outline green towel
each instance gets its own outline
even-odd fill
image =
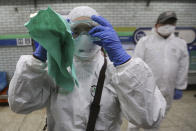
[[[48,70],[49,75],[53,78],[62,91],[66,93],[70,92],[73,90],[74,84],[78,85],[77,79],[76,78],[75,71],[73,63],[73,59],[74,47],[73,40],[69,24],[66,20],[62,18],[62,16],[53,11],[49,6],[48,9],[44,10],[40,10],[37,15],[31,18],[25,25],[27,28],[31,37],[38,42],[47,50]],[[71,68],[71,71],[67,71],[70,70]]]

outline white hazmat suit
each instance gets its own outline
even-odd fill
[[[182,90],[187,88],[187,77],[189,65],[189,57],[186,43],[184,40],[174,36],[174,34],[172,34],[166,39],[165,39],[158,34],[155,30],[156,29],[152,29],[152,34],[148,36],[146,36],[140,39],[136,46],[134,54],[135,54],[135,57],[140,58],[146,62],[151,69],[152,71],[159,89],[166,100],[167,104],[167,107],[166,111],[168,111],[171,107],[172,102],[174,94],[174,88]],[[137,131],[140,129],[129,122],[128,126],[128,130],[126,131]],[[158,127],[150,129],[150,131],[157,131],[159,127],[158,125]],[[148,129],[145,130],[148,131]]]
[[[65,94],[59,93],[55,83],[47,73],[47,64],[29,55],[21,56],[17,64],[15,73],[10,83],[9,90],[9,104],[12,110],[17,113],[26,114],[45,107],[47,110],[47,119],[48,131],[85,131],[87,125],[89,114],[89,108],[94,97],[94,93],[100,70],[104,62],[104,57],[99,50],[95,55],[95,56],[88,60],[84,60],[74,56],[74,63],[76,71],[76,75],[78,79],[79,87],[75,86],[72,92]],[[165,113],[166,103],[164,98],[156,85],[150,68],[139,58],[133,58],[126,62],[116,67],[107,59],[108,62],[102,96],[100,105],[101,105],[100,111],[96,122],[95,131],[120,131],[121,119],[122,115],[129,121],[139,126],[149,128],[158,124],[159,124]]]
[[[161,92],[165,98],[167,102],[167,108],[168,110],[171,106],[172,101],[173,99],[174,92],[174,88],[182,90],[186,89],[187,85],[187,77],[189,66],[189,56],[186,42],[182,39],[174,36],[174,34],[172,34],[166,39],[165,39],[158,34],[157,34],[155,30],[153,28],[152,32],[153,34],[149,36],[147,36],[141,39],[138,43],[135,50],[135,56],[140,58],[146,62],[151,69],[154,75],[157,84]]]

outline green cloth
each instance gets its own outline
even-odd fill
[[[66,20],[62,18],[62,16],[53,11],[49,6],[48,9],[44,10],[40,10],[37,15],[31,18],[25,25],[27,28],[31,37],[35,40],[47,50],[48,70],[49,75],[55,80],[56,84],[60,87],[61,91],[63,91],[67,93],[72,91],[75,83],[77,85],[77,81],[74,68],[73,61],[74,46],[70,28],[69,24]],[[70,70],[71,68],[71,71],[67,71]]]

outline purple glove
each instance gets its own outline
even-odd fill
[[[112,26],[107,20],[100,16],[96,16],[94,14],[91,18],[91,19],[101,25],[95,27],[89,31],[89,34],[94,37],[97,37],[101,40],[99,41],[94,41],[94,43],[104,48],[108,54],[109,57],[112,62],[113,62],[114,66],[117,66],[122,64],[129,60],[132,57],[126,53],[126,52],[123,48],[119,38],[114,30]]]
[[[43,62],[45,62],[47,59],[47,51],[44,49],[46,48],[44,48],[39,44],[34,53],[33,54],[34,58],[35,57]]]
[[[177,100],[182,98],[183,94],[182,90],[175,89],[174,96],[174,100]]]

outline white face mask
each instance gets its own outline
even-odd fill
[[[172,25],[166,25],[158,27],[157,31],[159,31],[157,32],[164,36],[168,36],[176,31],[175,30],[176,27]]]
[[[93,39],[90,35],[86,34],[81,34],[76,38],[74,39],[75,49],[74,54],[79,57],[83,59],[88,59],[94,57],[101,48],[101,47],[93,43]]]

